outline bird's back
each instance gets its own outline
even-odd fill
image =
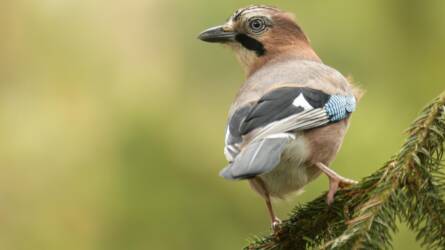
[[[325,92],[327,94],[354,95],[354,90],[345,77],[336,70],[320,62],[308,60],[294,59],[282,59],[278,61],[271,61],[255,72],[248,78],[237,94],[235,101],[231,107],[229,114],[230,117],[236,109],[250,102],[257,100],[267,92],[274,88],[286,86],[303,87],[307,87]]]

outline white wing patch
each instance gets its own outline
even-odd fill
[[[227,125],[225,137],[225,144],[228,145],[228,141],[230,134],[230,127],[231,126]]]
[[[313,109],[313,108],[307,101],[302,93],[300,93],[294,100],[292,104],[297,107],[301,107],[306,111]]]
[[[230,126],[227,126],[226,130],[225,141],[224,153],[226,158],[229,162],[232,162],[236,156],[240,151],[237,145],[235,143],[234,145],[230,144],[229,143],[229,138],[231,137],[230,130]]]

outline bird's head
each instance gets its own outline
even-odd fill
[[[238,9],[228,20],[225,24],[208,29],[204,31],[199,35],[199,39],[206,42],[219,43],[225,44],[233,48],[240,62],[244,67],[249,75],[268,61],[281,56],[294,56],[310,60],[319,60],[318,56],[314,52],[311,47],[308,39],[300,27],[295,21],[292,15],[288,13],[273,7],[261,5],[256,5]]]

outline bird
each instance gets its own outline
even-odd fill
[[[312,47],[307,36],[296,21],[293,14],[272,6],[262,5],[252,5],[235,11],[224,24],[207,29],[200,33],[198,38],[204,42],[224,44],[233,50],[245,73],[246,78],[229,110],[225,134],[224,154],[229,164],[219,173],[227,180],[247,180],[254,191],[264,198],[273,230],[279,232],[281,221],[273,211],[272,199],[284,199],[295,193],[300,193],[305,186],[323,173],[329,178],[329,187],[326,199],[328,205],[333,204],[335,194],[339,187],[357,184],[354,180],[341,176],[330,167],[342,144],[349,125],[349,119],[357,104],[362,92],[337,70],[324,64]]]

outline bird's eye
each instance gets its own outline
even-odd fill
[[[265,30],[266,28],[266,24],[264,20],[260,18],[251,18],[253,19],[249,20],[249,28],[252,32],[257,33],[259,33]]]

